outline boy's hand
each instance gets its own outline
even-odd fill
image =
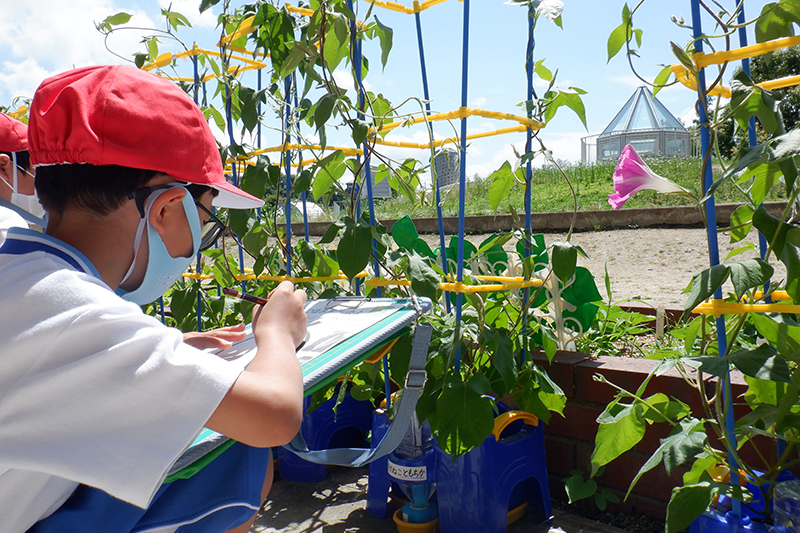
[[[244,332],[245,324],[236,324],[238,325],[229,326],[215,329],[204,332],[188,332],[183,334],[183,342],[199,349],[218,349],[223,350],[231,347],[233,343],[242,341],[247,337]]]
[[[256,306],[253,311],[253,330],[257,345],[268,336],[279,335],[288,335],[295,348],[301,344],[305,338],[307,321],[303,306],[307,298],[306,293],[300,289],[295,290],[293,284],[288,281],[284,281],[274,290],[270,294],[268,303],[263,306]]]

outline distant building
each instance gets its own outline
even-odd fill
[[[596,160],[617,159],[623,147],[629,143],[640,155],[658,155],[670,157],[688,157],[690,153],[690,133],[650,91],[647,87],[639,87],[601,134],[582,139],[582,148],[596,144]],[[582,149],[582,161],[592,162],[591,156],[587,154],[588,150]]]
[[[372,195],[373,199],[387,199],[392,197],[393,192],[388,180],[384,179],[376,183],[375,178],[377,170],[377,167],[371,167],[370,175],[372,183]],[[363,178],[363,170],[362,172],[362,178],[361,182],[364,189],[360,194],[363,200],[367,198],[366,182]],[[346,193],[351,194],[353,185],[353,181],[346,184]]]

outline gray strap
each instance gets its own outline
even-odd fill
[[[313,463],[345,466],[360,467],[392,452],[398,446],[405,434],[414,414],[417,402],[424,388],[427,378],[425,367],[432,330],[432,326],[418,324],[415,330],[408,372],[405,378],[404,388],[400,400],[396,403],[394,419],[389,430],[377,446],[370,448],[337,448],[322,450],[309,450],[300,431],[284,448]]]

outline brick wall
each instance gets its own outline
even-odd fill
[[[610,386],[593,380],[594,374],[602,374],[611,382],[630,391],[635,391],[658,362],[650,360],[621,357],[599,357],[594,359],[588,354],[558,351],[551,365],[543,353],[535,354],[533,359],[546,369],[553,380],[562,388],[568,399],[563,418],[556,414],[545,427],[545,439],[551,496],[566,500],[563,482],[573,468],[588,472],[597,429],[596,418],[613,399],[615,391]],[[644,515],[660,519],[665,517],[667,504],[673,487],[682,485],[682,478],[685,468],[677,468],[669,477],[662,465],[658,465],[640,478],[627,500],[611,506],[613,510]],[[611,489],[622,501],[631,482],[641,467],[658,447],[660,438],[665,438],[672,428],[667,424],[657,424],[648,427],[642,440],[635,447],[607,465],[604,474],[596,479],[599,485]],[[694,416],[699,417],[702,412],[697,392],[687,384],[675,370],[660,376],[653,376],[646,390],[645,397],[660,391],[691,406]],[[734,398],[742,394],[746,387],[740,375],[731,373]],[[746,458],[754,460],[751,448],[742,450]],[[713,393],[714,383],[708,383],[709,392]],[[761,446],[762,452],[770,447]]]

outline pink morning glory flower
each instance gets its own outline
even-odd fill
[[[670,180],[654,173],[643,161],[631,145],[626,145],[623,149],[613,175],[613,184],[615,193],[609,195],[609,204],[616,209],[620,209],[632,195],[644,189],[650,189],[662,193],[668,193],[685,195],[694,198],[692,193]]]

